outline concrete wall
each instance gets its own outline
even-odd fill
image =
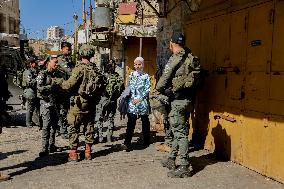
[[[188,7],[182,3],[176,6],[166,19],[160,19],[160,31],[158,39],[158,63],[164,64],[167,50],[162,47],[168,46],[168,41],[173,30],[180,30],[185,33],[187,40],[186,45],[191,48],[194,54],[200,57],[203,68],[208,70],[209,74],[198,96],[194,112],[191,117],[191,133],[190,138],[196,143],[224,158],[232,160],[258,172],[284,183],[284,120],[283,89],[280,87],[284,81],[283,72],[284,52],[283,42],[284,20],[284,1],[252,0],[203,0],[200,5],[200,11],[189,15]],[[168,6],[173,8],[175,1],[170,0]],[[178,21],[177,17],[183,18]]]

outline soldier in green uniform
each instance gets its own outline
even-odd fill
[[[42,133],[42,148],[39,154],[40,157],[46,156],[50,153],[57,151],[57,147],[55,145],[55,134],[57,126],[58,118],[57,120],[57,115],[56,96],[55,96],[58,92],[56,80],[57,79],[56,72],[58,60],[57,61],[57,56],[51,56],[47,63],[47,68],[39,72],[37,79],[37,96],[40,100],[40,113],[42,120],[43,124]]]
[[[92,73],[99,73],[95,65],[90,62],[90,58],[95,54],[94,48],[90,45],[84,44],[79,48],[79,54],[81,57],[81,61],[77,62],[76,66],[72,71],[72,73],[69,79],[63,82],[61,86],[63,90],[65,90],[71,93],[70,108],[67,116],[67,120],[69,125],[68,129],[70,149],[69,156],[69,161],[78,161],[77,149],[79,144],[79,136],[80,126],[83,125],[85,126],[85,159],[90,161],[91,157],[91,148],[94,142],[94,125],[93,116],[95,113],[96,98],[92,98],[88,95],[87,88],[87,83],[92,79],[90,75]]]
[[[62,55],[61,53],[58,57],[58,66],[60,71],[64,72],[64,74],[65,74],[63,78],[66,80],[70,77],[72,69],[76,66],[75,65],[72,61],[71,52],[72,54],[72,47],[70,43],[68,42],[62,42],[61,45],[61,49]]]
[[[199,61],[195,66],[193,56],[188,52],[184,49],[185,39],[183,34],[179,32],[175,32],[172,36],[170,43],[170,49],[173,53],[165,67],[164,71],[160,79],[157,84],[156,88],[159,92],[168,96],[171,102],[171,106],[169,116],[169,121],[174,138],[172,144],[171,150],[167,159],[161,162],[163,166],[173,170],[168,173],[168,177],[186,177],[190,176],[189,165],[190,167],[188,152],[189,143],[188,139],[189,129],[189,125],[188,121],[190,114],[191,109],[195,94],[194,87],[193,88],[195,76],[200,72]],[[178,150],[180,154],[180,166],[176,168],[175,161],[178,154]]]
[[[62,42],[61,45],[61,50],[62,54],[58,56],[58,71],[60,71],[60,74],[63,79],[66,80],[70,77],[72,69],[74,68],[74,64],[72,61],[71,57],[72,47],[70,43],[68,42]],[[69,106],[69,98],[65,98],[69,96],[67,93],[62,93],[58,95],[57,104],[58,104],[59,118],[58,124],[62,138],[67,139],[68,137],[67,130],[68,124],[66,119]]]
[[[102,96],[101,99],[99,103],[96,107],[96,116],[95,120],[96,122],[96,126],[98,129],[99,142],[103,142],[104,136],[105,138],[105,133],[104,128],[106,128],[106,134],[107,140],[108,142],[112,142],[113,131],[114,125],[114,119],[116,111],[117,104],[117,100],[119,97],[124,87],[123,79],[119,76],[119,74],[115,72],[115,62],[111,60],[106,66],[105,71],[106,78],[108,83],[106,87],[106,90]]]
[[[37,89],[36,78],[38,74],[37,65],[36,60],[33,58],[31,58],[27,60],[28,67],[29,68],[24,71],[23,76],[22,86],[24,89],[23,96],[26,100],[27,102],[27,106],[26,111],[27,109],[26,116],[26,126],[28,127],[32,127],[33,125],[32,119],[33,115],[34,114],[37,107],[39,107],[39,103],[37,97],[36,98]]]

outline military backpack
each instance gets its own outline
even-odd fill
[[[87,99],[93,98],[97,96],[101,96],[105,89],[107,82],[107,81],[106,77],[102,74],[100,73],[98,69],[91,65],[84,67],[83,71],[84,75],[83,76],[82,83],[79,88],[78,93],[82,98]]]
[[[194,56],[190,53],[183,55],[185,56],[180,62],[178,66],[176,71],[175,76],[172,81],[172,88],[173,92],[180,92],[195,91],[201,84],[201,71],[200,60],[198,57]]]

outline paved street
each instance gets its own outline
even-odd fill
[[[212,189],[226,189],[230,188],[235,189],[277,189],[284,188],[284,185],[262,176],[239,165],[229,162],[216,160],[209,152],[202,150],[196,151],[191,147],[190,158],[193,166],[192,177],[184,179],[171,179],[166,176],[167,170],[160,165],[160,160],[167,154],[155,151],[155,143],[151,144],[149,148],[143,149],[138,140],[141,129],[141,125],[138,121],[138,126],[135,131],[134,144],[134,151],[130,152],[123,152],[121,148],[125,131],[126,124],[125,120],[116,119],[115,142],[111,143],[98,144],[93,147],[93,161],[87,161],[84,160],[77,163],[67,163],[67,141],[57,137],[56,141],[58,146],[65,147],[64,151],[53,154],[45,158],[38,158],[38,154],[40,150],[41,138],[41,132],[37,127],[31,128],[25,128],[25,112],[22,110],[11,112],[12,120],[11,126],[4,129],[3,133],[0,137],[0,171],[11,175],[13,179],[9,181],[0,183],[0,189],[43,189],[47,188],[56,189],[81,189],[98,188],[102,189],[121,188],[153,188],[157,189],[161,188]],[[20,109],[18,96],[22,91],[10,84],[10,90],[14,96],[7,102],[12,104],[15,109]],[[152,141],[162,141],[160,134],[152,132]],[[85,140],[82,136],[80,140]]]
[[[67,163],[67,151],[59,152],[51,155],[45,158],[38,158],[38,153],[40,149],[40,138],[41,132],[36,128],[28,128],[21,126],[13,126],[9,128],[4,128],[4,132],[0,137],[0,171],[11,175],[13,179],[9,181],[0,183],[0,189],[41,189],[48,188],[73,189],[98,188],[102,189],[121,188],[171,188],[204,189],[208,188],[213,189],[226,189],[230,188],[235,189],[251,189],[255,188],[260,189],[277,189],[284,188],[283,185],[262,176],[239,165],[229,162],[218,161],[208,152],[203,150],[197,151],[191,150],[190,157],[193,166],[192,177],[184,179],[171,179],[166,176],[167,170],[160,166],[160,160],[167,154],[155,151],[154,144],[143,150],[137,141],[137,137],[134,138],[134,151],[130,152],[123,152],[120,147],[125,129],[125,121],[120,121],[117,119],[115,135],[116,141],[112,143],[99,144],[93,147],[93,161],[87,161],[84,160],[77,163]],[[24,113],[17,112],[12,115],[14,121],[19,125],[24,122]],[[63,147],[67,145],[67,141],[57,137],[57,145]],[[153,140],[160,140],[160,136],[154,137],[153,135]],[[141,133],[140,127],[136,129],[136,133]]]

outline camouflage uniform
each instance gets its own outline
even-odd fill
[[[58,57],[58,64],[59,68],[58,69],[63,72],[64,75],[63,76],[64,80],[66,80],[70,77],[72,70],[74,67],[74,63],[72,61],[70,56],[60,55]]]
[[[55,94],[57,93],[56,86],[53,81],[53,78],[55,78],[55,72],[51,72],[46,69],[41,71],[40,71],[37,78],[37,95],[40,100],[40,113],[42,120],[43,124],[42,133],[42,151],[40,152],[48,153],[48,152],[51,148],[55,147],[55,134],[58,120],[57,119],[57,112],[55,98]]]
[[[103,127],[104,115],[103,117],[104,112],[104,108],[107,103],[108,105],[108,98],[104,95],[102,96],[101,97],[99,102],[96,106],[95,119],[95,138],[99,140],[99,142],[103,142],[104,136],[105,131],[104,131]]]
[[[180,164],[186,166],[190,165],[189,164],[188,148],[189,144],[188,138],[189,130],[188,121],[190,114],[191,103],[192,99],[191,95],[187,93],[183,93],[173,94],[172,91],[169,91],[169,88],[171,88],[172,82],[175,76],[173,72],[175,68],[183,58],[187,54],[184,49],[183,49],[176,53],[172,55],[169,60],[165,67],[164,71],[160,79],[157,84],[156,89],[163,94],[165,94],[171,98],[171,106],[169,116],[169,121],[174,138],[172,144],[171,150],[168,158],[176,159],[178,152],[178,148],[180,152]],[[178,69],[176,73],[180,71]]]
[[[99,141],[102,142],[106,134],[107,139],[108,143],[112,141],[113,130],[114,126],[114,119],[116,111],[117,105],[117,100],[121,92],[122,92],[123,82],[122,78],[120,77],[118,73],[115,73],[111,74],[106,74],[107,79],[108,77],[108,82],[112,82],[116,84],[112,85],[118,89],[108,89],[108,86],[104,94],[101,98],[99,103],[96,107],[96,117],[95,119],[98,130]],[[113,93],[118,93],[116,94]],[[105,130],[106,127],[106,132]]]
[[[67,121],[70,126],[68,128],[70,148],[73,149],[77,149],[79,141],[79,133],[80,125],[83,124],[86,128],[85,137],[85,142],[90,144],[94,144],[94,126],[92,117],[94,114],[95,109],[93,108],[95,103],[85,99],[81,97],[78,93],[79,87],[82,82],[82,79],[84,75],[84,69],[95,69],[90,63],[90,65],[80,62],[78,62],[76,66],[72,71],[72,75],[67,81],[63,81],[62,85],[62,89],[68,91],[73,92],[70,101],[70,109],[67,116]]]
[[[27,101],[26,123],[27,128],[28,127],[32,127],[33,122],[32,121],[33,114],[38,106],[39,108],[39,103],[37,98],[36,95],[37,91],[36,90],[37,86],[36,81],[37,74],[38,74],[36,69],[34,68],[30,68],[26,70],[25,70],[23,74],[23,87],[25,88],[24,91],[23,96]]]
[[[58,104],[59,118],[58,124],[60,128],[60,134],[64,137],[62,138],[67,138],[67,129],[68,125],[67,120],[67,115],[69,107],[70,106],[69,101],[70,99],[65,97],[69,97],[69,94],[61,92],[61,95],[58,95],[57,104]],[[65,80],[68,80],[69,76],[70,77],[72,69],[74,68],[74,65],[72,61],[70,56],[61,55],[59,56],[58,57],[58,65],[59,65],[58,69],[62,78]]]

